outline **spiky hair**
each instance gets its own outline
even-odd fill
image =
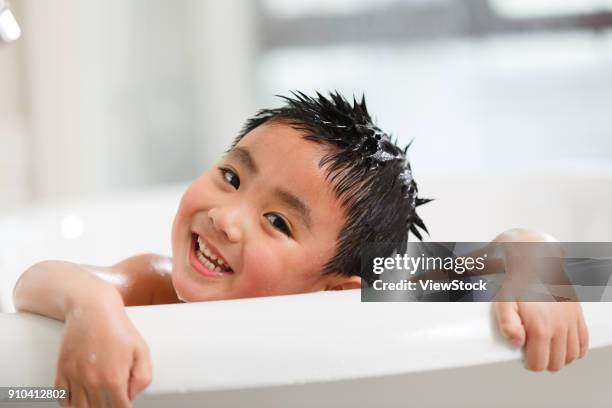
[[[347,219],[337,239],[335,255],[325,264],[323,273],[337,273],[348,276],[359,275],[370,284],[374,277],[361,272],[361,264],[365,244],[384,243],[387,253],[376,253],[376,256],[391,256],[394,251],[405,252],[409,231],[422,241],[421,229],[427,232],[426,226],[416,212],[417,207],[431,200],[417,197],[418,191],[406,154],[409,144],[402,150],[391,137],[374,124],[366,107],[365,96],[358,102],[354,97],[352,104],[336,91],[327,97],[317,92],[315,98],[298,91],[294,91],[291,96],[278,96],[286,102],[282,107],[274,109],[264,109],[248,120],[229,150],[234,148],[247,133],[266,122],[283,122],[304,133],[304,139],[326,147],[326,152],[319,163],[319,167],[324,168],[327,179],[346,211]]]

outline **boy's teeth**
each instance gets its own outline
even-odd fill
[[[200,251],[204,253],[205,249],[206,249],[206,245],[205,244],[199,236],[198,237],[198,246]]]
[[[217,260],[217,256],[210,251],[209,249],[200,237],[198,235],[198,243],[200,251],[207,257],[211,258],[213,260]]]
[[[200,253],[198,251],[197,256],[198,260],[207,268],[210,270],[211,270],[215,271],[216,269],[215,265],[214,265],[209,261]]]
[[[198,241],[198,251],[196,251],[196,255],[198,259],[204,266],[213,271],[220,272],[225,272],[223,268],[226,264],[222,259],[218,257],[210,251],[202,239],[198,236],[197,243]],[[210,261],[216,261],[216,264]]]

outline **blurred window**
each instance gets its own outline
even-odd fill
[[[554,161],[612,162],[612,116],[608,113],[612,102],[612,0],[531,0],[525,1],[503,0],[362,0],[312,1],[260,0],[260,55],[257,68],[257,105],[264,106],[278,104],[275,94],[287,94],[289,90],[324,91],[337,89],[349,96],[365,92],[371,112],[375,113],[379,125],[398,136],[401,144],[416,141],[411,149],[416,169],[471,167],[485,168],[503,165],[539,164]]]

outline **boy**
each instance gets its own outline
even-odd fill
[[[174,221],[172,235],[172,260],[154,255],[139,255],[105,268],[54,261],[41,262],[25,271],[14,289],[15,306],[18,310],[39,313],[66,322],[56,377],[56,387],[69,389],[72,403],[78,407],[127,406],[150,384],[152,370],[146,344],[127,317],[124,306],[187,302],[359,288],[364,277],[360,277],[360,247],[367,242],[407,242],[408,230],[420,238],[420,229],[426,230],[415,208],[428,201],[417,196],[417,187],[404,151],[391,142],[390,137],[373,124],[364,101],[350,103],[337,93],[312,97],[296,92],[281,108],[261,111],[250,120],[221,161],[195,181],[183,195]],[[546,368],[555,371],[587,352],[588,336],[579,303],[541,303],[499,302],[494,305],[502,333],[518,346],[525,344],[528,369],[540,371]],[[497,236],[496,241],[548,241],[548,236],[523,230],[511,230]]]

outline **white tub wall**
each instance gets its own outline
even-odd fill
[[[612,397],[612,390],[609,386],[609,371],[607,362],[612,361],[612,347],[591,350],[588,359],[574,363],[572,367],[557,373],[537,373],[526,371],[517,361],[476,366],[355,380],[252,389],[152,396],[144,395],[134,406],[145,408],[164,408],[170,406],[209,406],[219,408],[251,407],[292,408],[328,407],[341,408],[374,407],[428,407],[515,408],[519,407],[536,408],[607,408]]]
[[[612,241],[612,219],[609,215],[609,210],[612,206],[612,166],[599,165],[579,166],[566,163],[535,168],[508,168],[494,171],[466,170],[431,172],[416,172],[415,176],[421,196],[435,198],[435,200],[419,208],[419,213],[425,221],[431,234],[430,239],[436,241],[489,241],[502,231],[516,226],[548,232],[562,242],[583,241]]]
[[[29,266],[36,262],[49,259],[59,259],[96,265],[110,265],[135,254],[146,253],[171,254],[170,232],[175,212],[182,192],[187,185],[181,184],[156,189],[136,191],[67,202],[32,207],[0,220],[0,245],[4,248],[0,252],[0,302],[2,311],[13,311],[12,298],[12,289],[19,275]]]
[[[197,407],[234,408],[241,407],[264,408],[305,408],[320,407],[351,408],[383,406],[388,407],[442,407],[447,406],[481,408],[516,408],[517,406],[531,408],[574,408],[578,407],[607,408],[612,397],[612,390],[609,386],[609,370],[606,362],[612,361],[612,347],[590,351],[589,359],[573,363],[572,367],[558,373],[538,373],[528,372],[516,361],[495,364],[364,379],[238,390],[155,395],[142,395],[133,406],[138,408]],[[25,404],[20,403],[2,405],[7,408],[56,408],[58,404],[48,403]]]
[[[591,349],[586,358],[575,362],[558,373],[529,373],[521,364],[521,352],[502,339],[493,320],[491,303],[459,303],[450,308],[445,303],[361,303],[359,290],[227,301],[127,308],[128,315],[149,345],[154,369],[153,380],[139,406],[148,407],[171,406],[254,406],[393,406],[410,401],[428,406],[472,406],[568,407],[572,406],[605,407],[609,404],[608,370],[612,352],[612,328],[609,324],[612,303],[584,303],[584,311],[591,337]],[[0,384],[16,383],[26,386],[52,385],[62,331],[60,322],[29,314],[0,314],[0,325],[13,335],[0,337],[0,366],[12,369],[0,371]]]

